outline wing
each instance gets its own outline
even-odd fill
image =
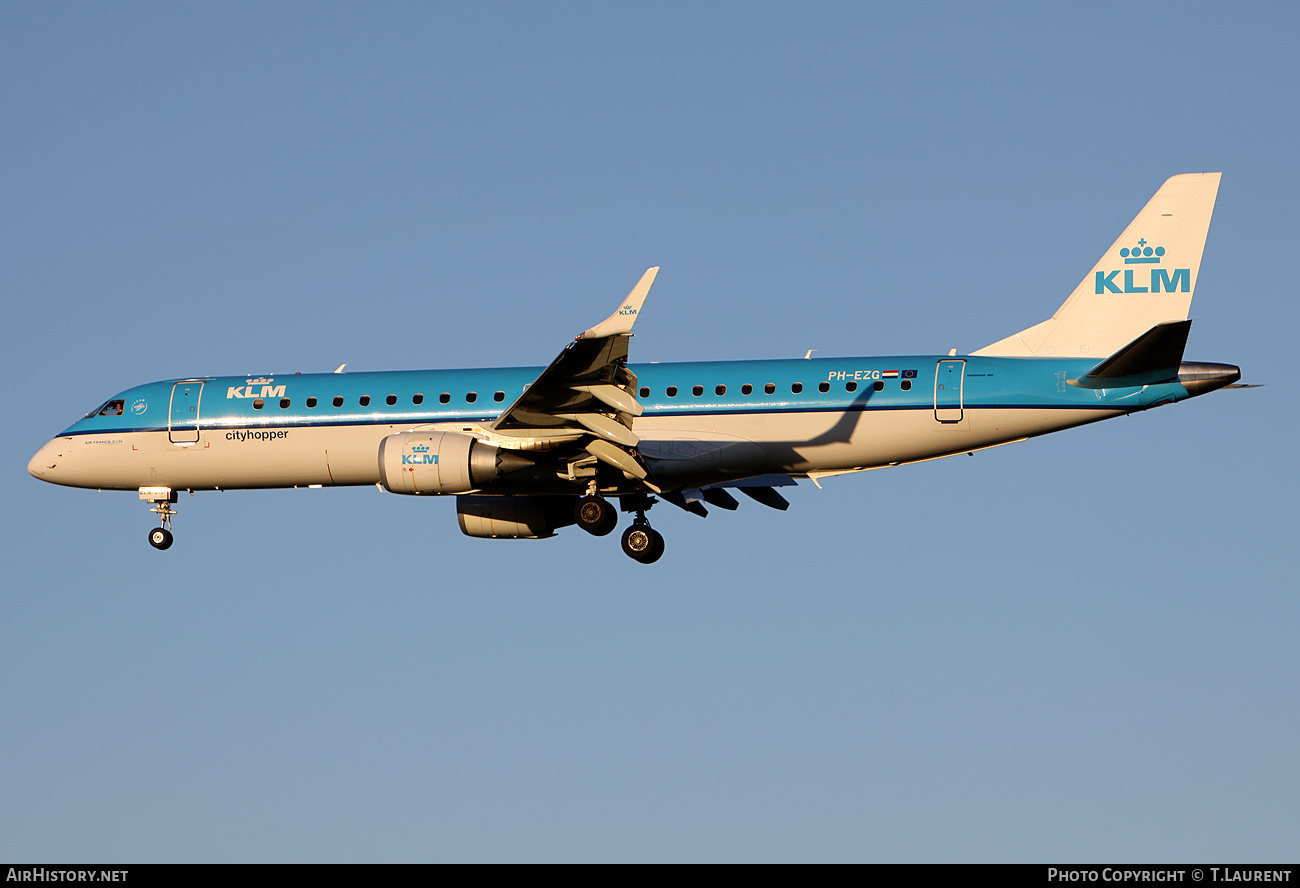
[[[647,473],[636,451],[638,440],[632,429],[632,420],[644,410],[636,399],[637,378],[626,365],[632,328],[659,268],[649,268],[612,316],[576,337],[500,416],[489,427],[495,438],[545,439],[582,441],[585,449],[596,458],[644,481]]]

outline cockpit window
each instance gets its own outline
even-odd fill
[[[113,417],[122,416],[124,412],[124,399],[114,399],[109,401],[96,410],[86,414],[85,418],[89,418],[93,416],[106,416]]]

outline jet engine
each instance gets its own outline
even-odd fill
[[[573,496],[457,496],[457,515],[462,532],[469,536],[483,538],[534,539],[553,536],[556,529],[575,523]]]
[[[416,495],[429,494],[461,494],[477,489],[511,472],[534,466],[533,462],[524,456],[481,441],[470,435],[457,432],[404,432],[386,436],[381,442],[378,453],[380,478],[384,488],[391,493]]]

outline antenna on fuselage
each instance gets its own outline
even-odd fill
[[[336,374],[342,374],[348,363],[343,363],[338,366],[333,372]]]
[[[805,360],[811,359],[812,354],[818,349],[809,349],[804,356]]]

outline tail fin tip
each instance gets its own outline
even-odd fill
[[[1178,174],[1168,178],[1051,318],[978,350],[974,355],[1108,357],[1160,323],[1187,319],[1220,180],[1220,172]]]

